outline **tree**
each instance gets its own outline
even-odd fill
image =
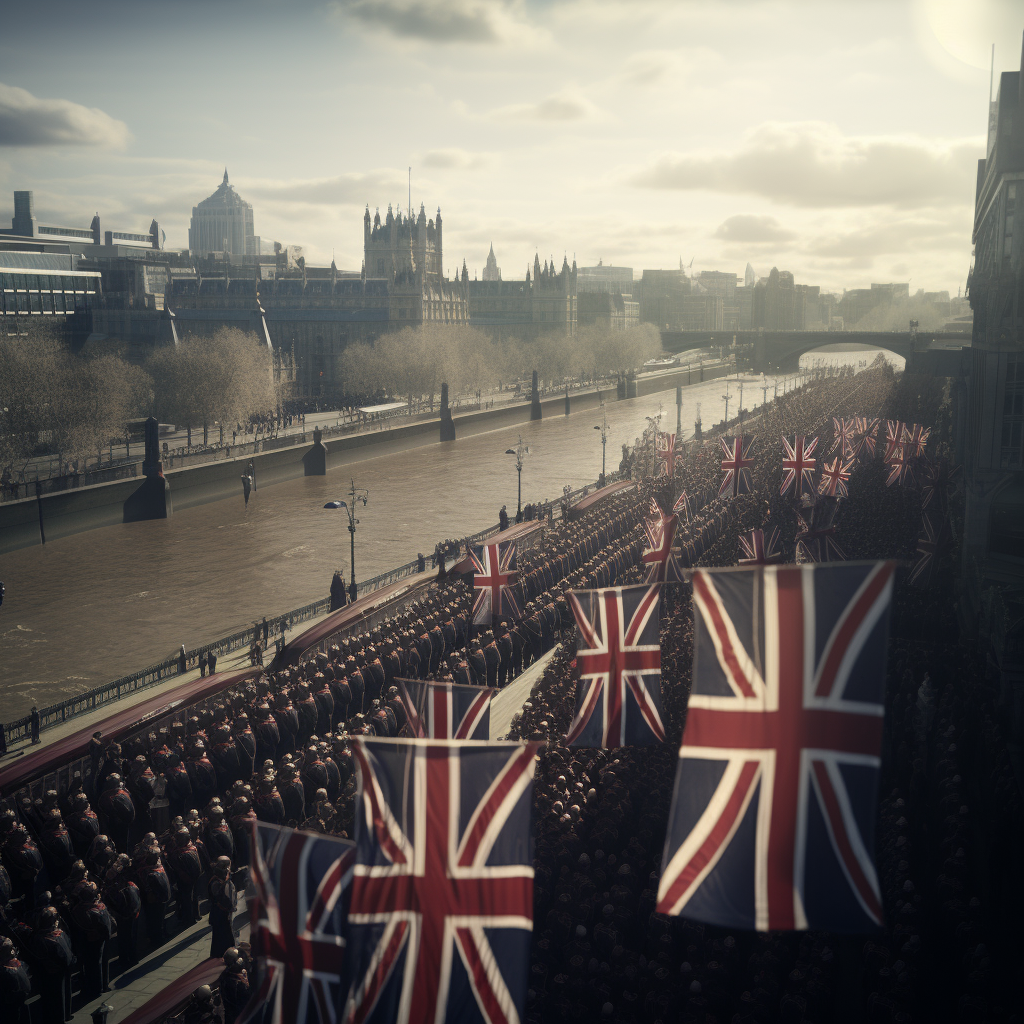
[[[277,391],[272,379],[270,355],[255,336],[234,328],[224,328],[211,337],[188,337],[177,346],[158,350],[146,363],[154,382],[156,415],[161,419],[181,425],[202,424],[204,432],[204,444],[208,443],[209,427],[217,422],[228,423],[246,421],[254,414],[271,412],[277,406]]]

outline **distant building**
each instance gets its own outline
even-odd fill
[[[734,301],[737,284],[737,275],[716,271],[701,271],[698,278],[699,284],[709,293],[720,296],[728,302]]]
[[[188,234],[190,250],[202,254],[213,252],[225,252],[237,255],[260,255],[260,237],[254,234],[253,206],[239,196],[229,182],[228,173],[225,168],[222,182],[214,193],[194,207]]]
[[[640,321],[653,324],[660,330],[680,330],[686,318],[683,309],[683,300],[691,295],[691,283],[682,270],[652,270],[644,269],[639,283]]]
[[[756,275],[751,264],[748,262],[745,269],[744,276],[744,287],[751,288],[756,284]]]
[[[768,277],[758,281],[754,289],[752,308],[752,325],[754,329],[762,328],[767,331],[790,331],[800,329],[794,275],[789,271],[780,271],[773,267]]]
[[[482,281],[501,281],[501,270],[497,265],[492,242],[481,277]]]
[[[578,324],[601,324],[616,330],[626,330],[638,325],[640,321],[640,304],[634,297],[633,271],[631,267],[606,266],[600,260],[597,266],[579,268],[577,284],[578,296]]]
[[[966,415],[958,417],[958,446],[964,465],[966,501],[962,548],[966,585],[961,607],[968,630],[984,645],[988,662],[1003,680],[1000,701],[1016,751],[1024,741],[1024,328],[1021,315],[1024,298],[1024,52],[1020,70],[1001,74],[986,158],[978,162],[973,237],[976,258],[968,279],[968,293],[974,317],[967,386],[958,383],[959,396],[966,406]]]
[[[633,271],[631,267],[606,266],[600,260],[597,266],[589,267],[580,267],[578,271],[578,293],[618,293],[624,295],[633,295]]]
[[[464,262],[462,272],[462,282],[467,294],[470,324],[485,331],[495,340],[512,339],[529,340],[548,333],[575,334],[578,322],[577,288],[578,269],[574,261],[570,268],[566,257],[557,271],[553,259],[542,266],[536,253],[532,273],[528,268],[524,280],[516,281],[503,279],[470,281]]]

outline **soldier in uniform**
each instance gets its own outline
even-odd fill
[[[233,922],[237,901],[236,889],[230,875],[231,859],[221,856],[214,861],[211,870],[211,876],[208,886],[208,898],[210,903],[209,918],[212,934],[210,958],[222,957],[226,951],[235,944]]]
[[[202,839],[210,858],[214,859],[220,856],[226,856],[231,859],[234,855],[234,842],[230,827],[227,822],[224,809],[219,802],[210,806],[207,813],[206,822],[202,834]]]
[[[170,870],[176,892],[176,908],[179,921],[186,927],[199,921],[199,904],[196,885],[203,871],[203,866],[198,849],[192,841],[187,825],[181,824],[173,832],[166,849],[166,869]]]
[[[282,763],[278,776],[278,788],[284,807],[286,822],[290,821],[301,822],[305,817],[305,791],[296,767],[289,759]]]
[[[255,799],[255,805],[256,815],[259,820],[272,824],[282,824],[285,820],[285,810],[282,798],[276,786],[274,775],[264,775],[259,784],[259,791]]]
[[[52,879],[61,879],[66,876],[75,858],[71,837],[63,821],[60,810],[55,806],[45,812],[39,835],[39,847]]]
[[[25,965],[18,959],[13,942],[10,938],[5,937],[0,940],[0,998],[5,1008],[5,1019],[15,1024],[31,1024],[31,1015],[26,1003],[31,993],[31,980]]]
[[[76,855],[80,857],[85,855],[93,839],[99,832],[99,823],[97,815],[91,808],[88,796],[83,792],[77,792],[70,800],[66,824]]]
[[[36,926],[28,936],[30,947],[38,974],[40,993],[40,1006],[43,1024],[64,1024],[72,1019],[71,1000],[71,972],[75,959],[72,945],[66,933],[61,929],[57,910],[53,907],[46,907],[41,911]]]
[[[129,831],[135,819],[135,808],[130,795],[122,784],[120,773],[108,774],[98,801],[100,813],[104,821],[106,834],[111,838],[119,851],[124,852],[128,850]]]
[[[496,641],[500,657],[498,679],[499,688],[504,688],[512,677],[512,644],[507,623],[503,621],[500,625]]]
[[[161,860],[159,847],[153,838],[152,842],[145,841],[137,848],[134,863],[134,869],[142,901],[143,915],[148,940],[151,948],[156,948],[163,944],[165,937],[165,919],[166,905],[171,897],[171,885]]]
[[[114,919],[116,926],[118,969],[122,973],[137,962],[138,920],[142,905],[139,889],[129,875],[131,861],[127,854],[120,854],[104,876],[103,899]]]
[[[109,955],[107,943],[115,933],[115,922],[100,898],[98,886],[90,880],[81,887],[79,898],[72,911],[72,919],[78,934],[79,958],[83,974],[81,995],[86,1001],[90,1001],[109,989],[108,967]]]
[[[40,852],[24,825],[10,819],[2,824],[7,826],[5,830],[0,832],[0,840],[3,840],[2,851],[3,864],[6,868],[11,882],[18,894],[26,898],[28,905],[32,905],[36,879],[43,867],[43,860]]]
[[[220,979],[220,990],[224,1013],[224,1024],[233,1024],[249,1000],[251,989],[246,964],[239,950],[235,947],[231,947],[225,951],[223,958],[225,967]]]
[[[204,807],[217,792],[217,782],[216,771],[212,763],[206,755],[205,743],[197,737],[193,742],[190,755],[186,763],[186,767],[190,782],[194,807]]]

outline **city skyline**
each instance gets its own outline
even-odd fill
[[[126,229],[143,231],[156,216],[171,248],[185,248],[191,208],[211,193],[227,167],[239,194],[255,207],[257,236],[303,246],[309,260],[358,271],[363,208],[407,207],[407,167],[412,165],[412,207],[446,211],[445,271],[481,271],[491,243],[507,278],[521,277],[534,256],[646,268],[693,263],[693,270],[742,271],[748,260],[762,277],[775,265],[832,291],[894,279],[955,294],[968,274],[976,161],[983,155],[989,43],[996,40],[996,72],[1019,64],[1020,19],[1010,4],[991,1],[958,22],[955,5],[938,1],[892,4],[774,2],[721,4],[503,3],[357,0],[349,3],[292,5],[288,11],[227,3],[198,19],[108,1],[86,25],[59,18],[73,9],[62,2],[45,5],[52,52],[90,52],[90,67],[35,59],[28,41],[41,30],[44,6],[13,12],[0,47],[0,193],[32,188],[39,217],[60,223],[88,223],[94,212]],[[790,26],[765,53],[759,32],[782,19]],[[158,53],[190,53],[164,74],[151,60]],[[223,48],[231,25],[233,50]]]

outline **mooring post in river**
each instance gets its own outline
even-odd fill
[[[327,449],[322,440],[322,429],[315,425],[313,433],[313,443],[309,450],[303,454],[304,476],[325,476],[327,471],[326,461],[327,457]]]
[[[531,421],[542,419],[542,410],[539,397],[538,384],[538,372],[534,369],[532,377],[531,412],[530,417]]]
[[[565,393],[565,414],[566,416],[570,415],[570,403],[569,388],[566,384]]]
[[[145,423],[145,452],[143,464],[144,481],[128,498],[123,504],[123,521],[127,523],[156,519],[163,519],[169,517],[173,510],[169,485],[163,473],[159,442],[159,424],[157,418],[150,416]]]
[[[456,437],[454,424],[448,398],[448,383],[442,383],[441,388],[440,417],[440,439],[442,442],[447,441],[454,441]]]
[[[676,386],[676,393],[677,416],[676,431],[677,440],[682,438],[681,418],[682,398],[682,386]]]

